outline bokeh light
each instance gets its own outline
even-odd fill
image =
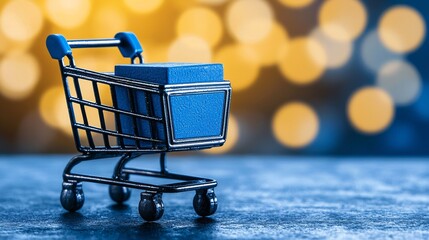
[[[80,52],[82,53],[76,54],[76,58],[75,63],[77,67],[82,68],[88,69],[93,71],[102,72],[113,72],[114,70],[114,66],[118,61],[118,55],[116,59],[114,56],[113,58],[112,54],[100,53],[96,54],[96,55],[92,53]]]
[[[393,100],[385,90],[375,87],[363,87],[365,88],[358,89],[351,97],[348,103],[348,117],[352,125],[359,131],[368,134],[378,133],[386,129],[391,123],[394,117],[394,113],[395,113]]]
[[[270,5],[266,1],[260,0],[235,0],[237,1],[232,1],[227,10],[226,15],[226,23],[229,31],[232,36],[238,41],[242,43],[255,43],[263,39],[270,31],[273,24],[273,13]]]
[[[312,38],[300,37],[301,38],[292,39],[289,43],[288,49],[280,56],[278,64],[282,74],[290,81],[296,84],[308,84],[315,81],[324,73],[327,62],[327,57],[324,49],[318,41]]]
[[[301,8],[306,7],[313,3],[315,1],[313,0],[279,0],[279,2],[288,7],[295,8]]]
[[[128,24],[126,15],[121,11],[115,7],[111,5],[112,6],[106,5],[108,6],[101,6],[95,10],[94,18],[92,22],[92,29],[96,36],[107,36],[112,37],[118,32],[124,31],[128,28]]]
[[[272,130],[277,140],[283,145],[290,148],[302,148],[310,144],[317,136],[319,129],[319,120],[317,115],[311,106],[301,102],[292,102],[284,105],[275,113],[272,123]]]
[[[421,80],[420,75],[414,66],[410,64],[405,61],[396,60],[388,63],[383,66],[378,74],[377,79],[377,85],[385,90],[389,93],[396,105],[408,105],[414,102],[419,95],[421,91]]]
[[[151,63],[158,62],[164,62],[168,61],[168,55],[169,45],[165,44],[153,44],[155,43],[148,44],[144,44],[143,42],[143,46],[145,49],[145,54],[144,54],[146,63],[147,62],[153,62]]]
[[[43,24],[43,15],[39,7],[33,1],[25,0],[13,0],[15,1],[10,1],[6,4],[1,12],[0,20],[1,22],[1,29],[4,35],[13,40],[22,41],[29,40],[35,37],[41,31]]]
[[[145,14],[153,12],[160,8],[164,1],[165,0],[123,0],[128,9],[136,13]]]
[[[231,83],[233,91],[240,91],[245,89],[251,86],[256,80],[259,74],[260,68],[258,59],[256,54],[253,49],[247,46],[241,45],[227,45],[220,49],[215,56],[213,61],[221,63],[224,65],[224,71],[225,79],[229,80]]]
[[[228,0],[196,0],[200,3],[211,5],[220,5],[226,2]]]
[[[382,43],[389,49],[394,52],[400,53],[404,53],[412,51],[419,47],[425,36],[426,29],[424,20],[423,19],[419,12],[412,8],[407,6],[397,6],[389,9],[387,11],[382,17],[378,26],[378,30]]]
[[[353,50],[352,43],[343,41],[337,41],[331,38],[327,37],[323,31],[319,28],[315,28],[310,34],[311,38],[316,39],[320,43],[324,50],[326,54],[326,61],[323,57],[316,56],[315,60],[323,67],[332,68],[337,68],[343,66],[350,59]],[[310,56],[315,56],[314,54]],[[323,60],[320,62],[318,61]]]
[[[54,24],[63,28],[70,29],[78,27],[82,25],[87,19],[90,13],[91,9],[91,0],[75,0],[71,1],[67,0],[46,0],[45,4],[46,8],[46,12],[47,16]]]
[[[198,36],[206,40],[212,47],[217,45],[222,37],[223,31],[223,27],[222,22],[220,18],[216,12],[208,8],[202,7],[196,7],[188,10],[183,13],[179,18],[177,22],[176,31],[178,36],[189,35],[193,35]]]
[[[287,31],[283,28],[281,24],[276,22],[273,25],[271,30],[267,36],[257,43],[250,46],[256,51],[257,57],[259,61],[262,66],[269,66],[274,65],[279,57],[279,49],[286,48],[285,50],[287,51],[289,38]]]
[[[9,38],[0,30],[0,54],[5,54],[10,51],[16,51],[25,52],[29,50],[34,43],[32,40],[20,41],[13,40]]]
[[[175,40],[170,46],[168,50],[168,61],[175,62],[211,62],[212,58],[212,52],[210,47],[208,43],[203,39],[199,37],[191,35],[184,35]]]
[[[365,8],[361,2],[357,0],[325,0],[320,10],[319,15],[319,24],[322,30],[330,37],[338,41],[351,41],[358,37],[361,34],[365,27],[367,22],[367,14]]]
[[[38,82],[40,75],[40,69],[39,64],[34,56],[31,54],[23,52],[10,52],[0,60],[0,93],[4,96],[12,100],[19,100],[24,98],[31,94],[33,90]]]
[[[62,87],[51,87],[45,91],[39,101],[39,111],[42,118],[44,122],[48,125],[52,127],[60,130],[68,135],[72,135],[71,127],[69,118],[68,111],[64,94],[64,91]]]
[[[385,48],[381,42],[376,30],[372,30],[365,35],[363,41],[361,45],[360,54],[362,60],[365,66],[369,69],[377,73],[383,65],[390,61],[394,60],[398,60],[402,59],[402,55],[397,54],[390,51]]]
[[[212,148],[204,150],[205,153],[212,154],[223,154],[231,151],[236,145],[239,139],[239,135],[240,131],[238,122],[234,115],[231,114],[229,117],[228,124],[227,136],[227,140],[223,146],[219,147]]]

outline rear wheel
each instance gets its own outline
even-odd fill
[[[128,188],[123,186],[115,185],[110,185],[109,188],[109,194],[112,200],[119,204],[121,204],[129,199],[131,195],[131,190]],[[127,174],[122,174],[121,176],[116,178],[117,179],[127,181],[125,180],[129,180],[129,175]]]

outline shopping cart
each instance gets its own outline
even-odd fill
[[[118,203],[122,203],[130,198],[130,188],[143,190],[141,196],[138,209],[142,218],[147,221],[155,221],[162,217],[164,210],[162,194],[187,191],[196,191],[193,201],[193,206],[197,214],[201,216],[207,216],[215,213],[217,206],[217,199],[213,189],[217,186],[216,180],[198,177],[176,174],[167,171],[166,164],[166,152],[204,149],[223,145],[226,137],[231,89],[229,81],[177,84],[157,84],[139,81],[129,78],[116,76],[112,73],[102,73],[80,68],[75,64],[71,48],[78,48],[118,47],[123,57],[131,59],[131,64],[143,64],[142,49],[139,42],[133,33],[123,32],[117,34],[111,39],[67,40],[61,35],[56,34],[48,36],[46,43],[51,57],[59,62],[69,115],[76,148],[81,154],[72,158],[64,169],[62,189],[60,200],[63,207],[69,211],[77,211],[84,205],[84,194],[82,188],[82,182],[90,182],[108,184],[110,197]],[[183,139],[177,139],[174,134],[176,126],[172,117],[174,113],[171,101],[172,97],[183,96],[196,96],[213,93],[221,94],[222,98],[220,129],[220,134],[214,136],[194,137]],[[114,169],[112,178],[81,174],[72,172],[73,168],[79,164],[86,161],[114,157],[120,158]],[[144,154],[160,154],[160,170],[156,171],[126,167],[127,162]],[[151,184],[129,180],[131,175],[170,179],[176,182],[167,184]],[[118,89],[125,90],[130,109],[122,109],[118,107]],[[142,120],[147,123],[149,136],[139,136],[139,124]],[[139,100],[145,104],[147,111],[143,113],[137,110],[135,104],[137,97],[143,97]],[[131,119],[133,132],[124,129],[123,117]],[[101,89],[109,91],[107,101],[103,98],[107,96]]]

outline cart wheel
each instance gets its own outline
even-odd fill
[[[109,194],[112,200],[119,204],[121,204],[129,199],[131,194],[131,190],[129,188],[121,186],[115,185],[110,185],[109,188]]]
[[[62,190],[60,198],[61,203],[64,209],[69,210],[67,211],[73,212],[78,210],[83,206],[84,202],[84,194],[82,188],[82,183],[77,183],[63,182],[62,186]]]
[[[198,215],[203,217],[211,215],[215,213],[217,209],[217,198],[214,192],[214,189],[204,189],[202,190],[197,190],[193,200],[193,206],[195,211]]]
[[[142,218],[146,221],[154,221],[159,220],[162,216],[164,212],[164,205],[162,199],[162,193],[156,193],[142,192],[141,195],[141,199],[139,205],[139,212]]]
[[[120,204],[126,201],[130,198],[131,192],[131,191],[129,188],[121,186],[115,185],[109,185],[109,194],[112,200],[119,204]],[[125,174],[123,173],[122,172],[121,177],[118,177],[119,179],[124,180],[129,180],[129,174]]]

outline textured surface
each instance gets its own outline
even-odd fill
[[[224,110],[226,96],[226,92],[214,92],[212,93],[193,94],[181,95],[177,94],[170,97],[171,107],[171,114],[173,121],[173,135],[175,139],[186,139],[200,137],[216,137],[222,135],[224,116],[225,108]]]
[[[222,64],[203,64],[181,63],[147,63],[145,64],[139,64],[117,65],[115,67],[115,75],[132,78],[158,84],[180,84],[185,83],[208,82],[223,81],[223,68]]]
[[[170,169],[179,172],[217,178],[220,185],[216,188],[219,204],[218,212],[212,218],[198,218],[192,208],[193,193],[164,194],[165,214],[158,223],[143,223],[137,211],[138,197],[137,191],[133,191],[130,201],[124,206],[114,205],[108,196],[107,186],[84,183],[83,188],[86,198],[85,206],[77,213],[67,213],[60,207],[59,198],[61,183],[61,171],[70,156],[1,156],[0,161],[0,238],[112,238],[124,238],[171,239],[196,237],[203,239],[253,238],[258,239],[317,238],[350,239],[375,238],[412,239],[429,239],[429,163],[421,159],[356,159],[337,159],[315,158],[311,159],[276,157],[170,157]],[[83,171],[110,176],[114,162],[110,160],[89,162],[79,168]],[[156,162],[153,157],[146,160],[138,159],[129,165],[155,167]]]

